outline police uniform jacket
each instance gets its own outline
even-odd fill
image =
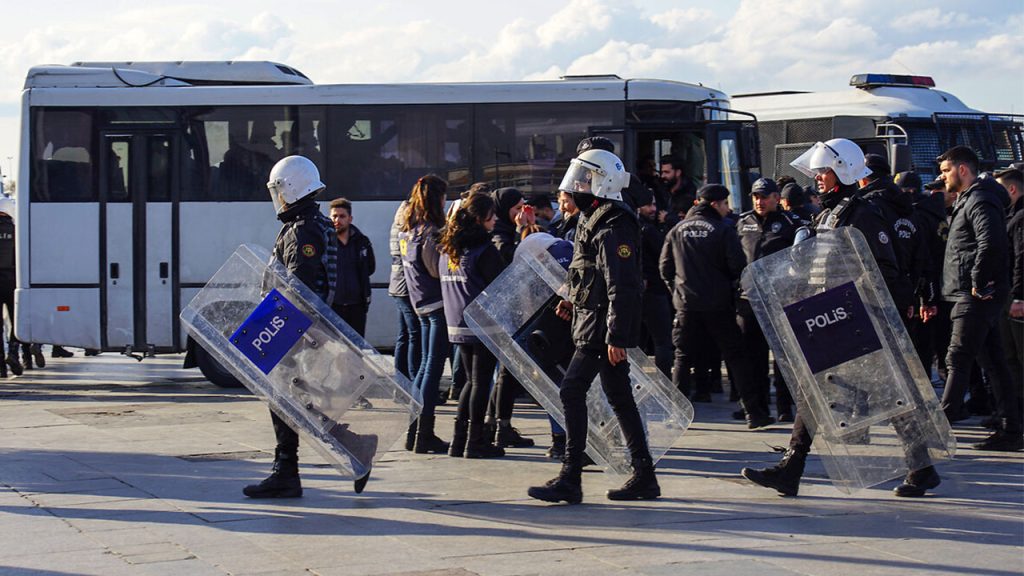
[[[960,193],[953,208],[944,262],[942,290],[943,298],[948,301],[970,301],[972,288],[983,291],[992,282],[997,294],[1004,297],[1009,288],[1009,261],[1008,238],[1006,228],[1006,210],[1009,205],[1008,192],[993,178],[979,178],[966,190]]]
[[[440,255],[437,249],[438,228],[432,224],[421,224],[410,230],[399,232],[399,239],[405,278],[411,304],[418,315],[424,316],[443,307],[438,268]]]
[[[747,263],[735,228],[727,223],[711,204],[700,204],[691,209],[683,220],[674,226],[668,234],[661,253],[660,266],[661,277],[673,294],[673,303],[676,310],[711,311],[733,310],[735,305],[734,284]]]
[[[793,245],[796,230],[801,224],[794,215],[780,208],[766,214],[763,218],[752,210],[742,213],[737,222],[736,226],[747,264]]]
[[[892,239],[892,229],[879,208],[858,194],[855,186],[840,185],[837,189],[821,195],[823,209],[815,221],[816,230],[823,231],[845,226],[851,226],[857,229],[863,234],[879,268],[890,294],[899,289],[901,278]]]
[[[589,215],[581,216],[568,275],[570,300],[574,307],[572,327],[574,341],[578,348],[605,350],[607,345],[623,348],[635,347],[639,344],[640,334],[642,279],[640,267],[639,240],[639,224],[636,214],[621,202],[604,201]]]
[[[336,281],[337,267],[337,253],[336,236],[332,222],[322,213],[312,196],[308,196],[282,212],[277,216],[283,223],[274,245],[273,257],[327,303],[331,302]]]
[[[890,291],[895,303],[902,309],[914,303],[916,287],[925,275],[924,269],[928,261],[927,245],[913,220],[913,197],[905,193],[887,176],[873,180],[860,190],[860,194],[868,201],[878,206],[886,220],[891,226],[891,238],[900,273],[900,279]]]
[[[496,246],[489,242],[483,242],[463,252],[457,260],[451,260],[447,253],[441,253],[439,268],[442,295],[449,339],[451,343],[466,344],[476,343],[480,341],[467,326],[464,317],[464,310],[501,272],[504,267]]]

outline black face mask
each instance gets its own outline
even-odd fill
[[[593,194],[581,192],[572,192],[572,198],[576,205],[583,213],[588,215],[593,211],[595,203],[597,199]]]

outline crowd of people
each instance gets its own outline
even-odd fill
[[[660,495],[642,424],[630,391],[625,349],[639,346],[655,358],[656,366],[694,403],[711,402],[727,381],[736,416],[754,430],[779,422],[793,422],[791,444],[777,467],[742,470],[745,478],[786,495],[796,495],[812,437],[790,387],[771,360],[768,344],[738,281],[746,265],[793,245],[803,229],[820,232],[848,225],[862,232],[926,370],[942,388],[941,406],[951,423],[982,413],[993,433],[975,449],[1016,451],[1024,447],[1022,430],[1021,335],[1024,318],[1024,186],[1020,164],[993,174],[980,173],[977,155],[960,145],[939,156],[940,177],[926,185],[915,172],[892,173],[886,158],[862,152],[854,142],[840,138],[817,144],[793,165],[815,180],[815,187],[802,187],[790,177],[756,179],[751,185],[751,210],[736,215],[728,188],[719,184],[695,185],[670,155],[660,159],[660,180],[626,175],[609,139],[594,137],[583,140],[556,197],[476,183],[447,209],[448,184],[435,174],[420,177],[394,216],[389,245],[391,263],[388,293],[399,313],[394,369],[409,378],[423,401],[423,410],[406,435],[405,450],[470,458],[501,458],[505,448],[533,446],[512,424],[514,403],[523,388],[465,324],[464,309],[512,262],[518,245],[534,234],[550,239],[545,246],[571,247],[572,256],[563,258],[568,270],[569,298],[556,313],[572,323],[573,355],[559,388],[565,411],[565,430],[553,423],[549,456],[564,461],[561,474],[546,484],[529,489],[532,497],[548,501],[580,502],[580,471],[586,464],[586,392],[597,375],[623,429],[635,472],[622,488],[608,492],[611,499],[650,499]],[[319,294],[358,332],[364,333],[370,297],[369,278],[376,267],[371,244],[352,223],[353,206],[343,198],[331,202],[331,222],[319,214],[314,198],[324,186],[308,159],[304,179],[287,177],[276,165],[269,188],[281,198],[279,217],[284,224],[274,254]],[[273,474],[244,492],[251,497],[301,496],[297,465],[297,436],[274,415],[278,444]],[[442,374],[447,361],[453,364],[452,398],[458,401],[450,436],[435,420]],[[940,483],[938,472],[931,467],[911,471],[896,491],[897,496],[920,496]]]

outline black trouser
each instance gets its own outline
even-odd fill
[[[998,324],[1005,305],[1006,293],[1002,293],[996,298],[986,301],[976,300],[955,303],[951,315],[952,329],[947,358],[948,375],[941,405],[948,415],[955,415],[961,412],[965,393],[972,375],[975,360],[988,375],[996,405],[996,415],[1002,419],[1006,431],[1016,433],[1021,431],[1021,417],[1017,407],[1017,397],[1007,363]]]
[[[672,326],[673,313],[670,295],[666,293],[646,292],[643,295],[643,324],[652,341],[656,366],[666,377],[671,378],[673,359]]]
[[[712,339],[717,346],[739,391],[744,408],[752,419],[761,419],[769,415],[768,407],[756,390],[751,387],[747,359],[743,348],[741,334],[736,321],[736,314],[734,310],[709,311],[692,311],[684,310],[677,312],[673,334],[673,342],[675,346],[675,361],[673,381],[677,388],[686,395],[690,393],[689,370],[694,363],[695,350],[699,350],[700,339]]]
[[[352,328],[361,336],[365,337],[368,307],[368,305],[360,303],[347,305],[333,304],[332,309]]]
[[[478,420],[483,421],[486,415],[490,389],[490,383],[497,361],[494,355],[482,343],[460,343],[458,347],[460,355],[460,361],[467,375],[467,379],[459,397],[458,403],[457,418],[461,420]]]
[[[494,389],[491,394],[491,400],[489,408],[489,415],[500,420],[507,420],[511,419],[514,409],[515,399],[523,389],[522,385],[509,371],[506,367],[501,366],[499,370]]]
[[[608,362],[604,351],[577,348],[572,358],[560,388],[560,396],[565,414],[566,444],[566,462],[579,464],[582,460],[587,438],[588,415],[586,401],[587,394],[596,376],[600,375],[602,389],[619,422],[632,460],[651,458],[643,424],[632,393],[628,360],[613,366]]]
[[[769,362],[769,345],[759,324],[753,312],[749,310],[741,310],[737,317],[743,340],[743,346],[748,358],[749,372],[752,387],[762,397],[765,406],[770,405],[770,389],[773,382],[776,390],[776,406],[778,413],[791,412],[793,403],[792,397],[780,372],[777,364]],[[773,367],[773,378],[769,380],[769,363]]]
[[[10,330],[8,340],[8,344],[11,354],[16,356],[18,352],[17,347],[18,341],[15,337],[14,328],[15,325],[14,304],[15,279],[13,274],[0,273],[0,323],[2,323],[3,314],[3,310],[6,309],[7,318],[10,324]],[[0,341],[0,362],[4,362],[6,350]]]

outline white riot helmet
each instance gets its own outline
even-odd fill
[[[621,190],[629,184],[629,173],[625,171],[621,160],[613,153],[598,149],[591,149],[583,152],[576,158],[570,161],[570,165],[558,189],[570,193],[588,193],[600,198],[622,201]]]
[[[319,172],[315,164],[303,156],[294,155],[283,158],[274,165],[270,173],[267,186],[278,214],[284,209],[284,205],[291,205],[303,198],[324,189],[325,185],[321,182]]]
[[[837,138],[822,142],[818,142],[790,164],[808,177],[814,178],[817,173],[826,169],[831,169],[836,175],[842,184],[851,185],[872,173],[865,165],[864,153],[856,143],[844,138]]]

